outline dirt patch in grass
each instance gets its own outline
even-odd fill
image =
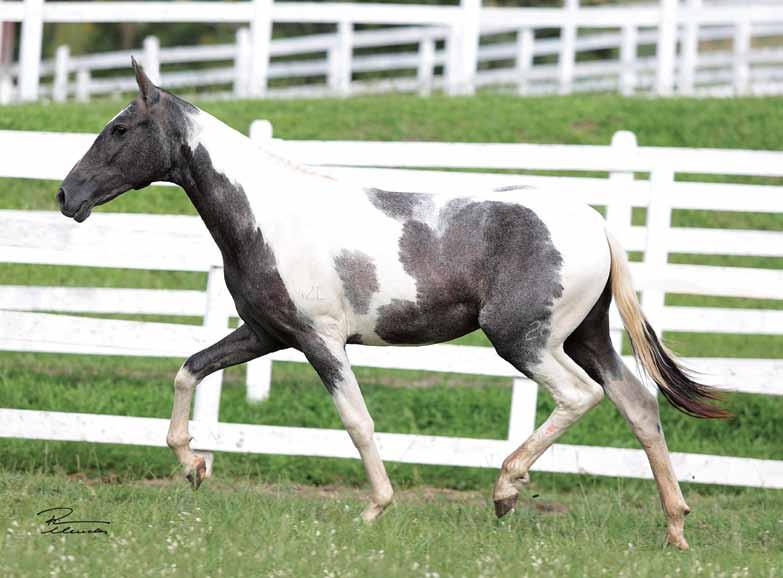
[[[368,493],[367,489],[358,487],[333,484],[318,486],[299,484],[285,484],[255,483],[243,481],[231,481],[216,479],[210,479],[205,482],[215,491],[230,492],[241,490],[250,490],[266,495],[295,495],[306,498],[346,500],[366,500]],[[395,490],[395,501],[402,503],[420,503],[438,501],[492,507],[490,496],[486,492],[459,490],[426,486]],[[71,474],[68,478],[80,481],[89,486],[124,483],[149,487],[167,487],[185,484],[184,480],[173,478],[153,478],[143,480],[124,482],[116,475],[97,477],[89,477],[84,474]],[[570,510],[565,504],[551,500],[543,500],[534,495],[527,498],[521,496],[517,507],[534,510],[541,513],[560,514],[566,513]]]

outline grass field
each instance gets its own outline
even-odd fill
[[[82,576],[111,575],[296,576],[679,576],[778,576],[783,565],[783,492],[685,485],[684,491],[693,510],[687,533],[694,551],[686,555],[662,550],[663,519],[652,482],[535,473],[527,493],[528,504],[507,521],[495,522],[488,497],[496,473],[490,470],[387,464],[393,483],[404,492],[401,500],[376,527],[365,529],[351,521],[361,509],[364,474],[358,461],[270,456],[218,455],[215,478],[194,495],[180,481],[174,458],[168,450],[102,445],[3,440],[0,458],[0,560],[13,560],[2,576]],[[242,131],[256,118],[272,119],[277,135],[286,138],[587,143],[607,144],[616,129],[633,129],[642,145],[783,149],[783,99],[655,100],[603,96],[527,99],[488,95],[462,99],[389,96],[345,100],[205,103],[205,108]],[[182,360],[0,353],[0,407],[169,417],[173,375]],[[361,369],[357,372],[378,430],[494,438],[506,437],[510,396],[509,380],[458,375]],[[783,459],[783,399],[735,394],[726,401],[736,418],[720,423],[692,420],[664,406],[662,418],[672,450]],[[311,369],[293,364],[276,364],[270,400],[256,407],[245,404],[241,369],[227,371],[220,416],[222,421],[340,428],[336,412]],[[204,289],[205,276],[192,274],[0,264],[2,284],[186,288]],[[0,129],[96,131],[123,105],[118,101],[92,104],[6,107],[0,114]],[[783,338],[734,335],[671,334],[677,350],[687,355],[783,358]],[[112,535],[57,538],[37,535],[36,510],[61,505],[73,506],[79,515],[112,520]],[[638,447],[613,405],[604,402],[563,437],[563,442]],[[154,188],[129,193],[99,211],[193,213],[184,194],[175,190]],[[0,208],[55,210],[55,182],[0,179]],[[783,219],[776,215],[680,211],[675,224],[783,230]],[[782,302],[669,295],[670,304],[781,308]],[[709,263],[782,268],[781,259],[711,257]],[[550,398],[540,395],[538,421],[553,408]],[[480,333],[463,338],[465,343],[486,344]],[[673,256],[681,262],[706,262],[697,256]]]
[[[5,578],[36,576],[87,577],[105,576],[302,577],[364,578],[407,577],[580,577],[621,576],[626,578],[696,576],[771,578],[779,576],[783,565],[783,523],[776,493],[759,491],[728,495],[690,496],[697,513],[691,517],[690,538],[693,550],[687,553],[662,548],[658,500],[643,487],[618,481],[549,499],[528,499],[515,513],[499,521],[494,518],[487,495],[470,492],[451,493],[424,488],[403,492],[394,506],[375,526],[367,527],[355,520],[362,508],[361,497],[350,489],[280,486],[241,481],[215,481],[195,494],[183,485],[162,482],[113,484],[35,475],[0,474],[0,546],[5,554]],[[71,506],[80,519],[109,521],[109,535],[42,536],[36,512],[52,506]]]

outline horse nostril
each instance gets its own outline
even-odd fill
[[[64,188],[60,187],[56,195],[57,200],[61,208],[64,206],[65,202],[65,193]]]

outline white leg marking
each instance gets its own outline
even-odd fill
[[[180,463],[184,466],[186,475],[196,489],[206,475],[206,463],[203,457],[195,454],[190,447],[190,439],[188,425],[193,392],[197,384],[196,379],[183,365],[177,373],[174,383],[174,395],[171,420],[167,438],[167,445],[172,449]]]
[[[563,350],[561,345],[556,350],[542,353],[542,361],[535,369],[536,380],[550,391],[556,403],[555,409],[543,424],[516,450],[505,459],[493,495],[494,501],[513,500],[519,494],[514,484],[525,476],[535,461],[572,425],[603,398],[603,388],[586,374]]]
[[[361,517],[368,522],[372,521],[382,514],[393,498],[393,490],[374,439],[374,423],[368,411],[357,381],[342,347],[334,347],[331,352],[341,361],[343,374],[342,379],[336,386],[332,394],[334,402],[343,423],[359,453],[372,488],[372,495],[370,503],[364,511]]]
[[[684,536],[684,520],[690,510],[683,496],[675,473],[673,469],[664,435],[660,423],[659,408],[657,398],[625,368],[624,379],[609,380],[606,385],[607,394],[628,422],[647,455],[659,492],[663,509],[667,518],[667,542],[681,549],[688,549],[688,544]]]

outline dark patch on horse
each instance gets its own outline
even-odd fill
[[[416,281],[417,292],[416,301],[396,300],[379,308],[376,332],[385,342],[404,344],[431,343],[453,339],[481,327],[492,341],[499,353],[524,372],[538,360],[540,349],[545,346],[549,333],[551,310],[555,299],[562,295],[560,272],[562,257],[553,245],[547,227],[533,211],[520,205],[490,201],[455,199],[439,210],[405,221],[399,244],[400,263]],[[397,207],[404,203],[392,197],[407,193],[386,193],[387,206]]]
[[[355,313],[362,314],[367,314],[369,310],[369,304],[373,294],[379,291],[379,285],[376,272],[376,267],[370,256],[358,251],[343,250],[334,260],[336,270],[342,282],[345,294]]]
[[[540,353],[546,347],[551,329],[551,314],[554,301],[562,296],[561,271],[563,258],[553,243],[548,228],[533,210],[518,204],[495,202],[483,203],[486,213],[483,227],[483,238],[487,248],[486,295],[479,318],[480,326],[491,341],[499,354],[527,376],[531,376],[531,368],[540,361]]]
[[[566,340],[564,344],[564,350],[593,380],[603,386],[610,380],[620,380],[623,376],[623,364],[616,352],[611,341],[609,323],[609,308],[612,300],[610,276],[602,293],[585,318]]]
[[[509,185],[505,186],[498,187],[493,189],[493,192],[507,192],[511,191],[528,189],[532,189],[533,187],[529,185]]]
[[[436,228],[421,220],[409,220],[404,223],[399,245],[399,258],[407,273],[416,280],[417,296],[416,301],[396,300],[379,308],[379,317],[375,332],[388,343],[431,343],[449,340],[478,329],[479,287],[473,282],[479,280],[481,241],[476,235],[478,223],[472,221],[472,215],[465,215],[464,220],[456,217],[468,202],[461,199],[450,202],[437,214],[433,211],[421,217],[432,223],[439,223]]]
[[[201,144],[193,152],[187,144],[181,146],[182,168],[177,183],[183,187],[211,233],[223,256],[225,280],[240,316],[247,325],[259,335],[271,336],[285,346],[303,351],[323,380],[330,394],[343,375],[341,363],[331,352],[323,341],[313,330],[311,322],[297,309],[280,275],[274,254],[257,225],[246,195],[242,187],[233,183],[223,174],[214,169],[208,152]]]
[[[420,193],[406,193],[387,191],[375,188],[371,188],[366,191],[369,200],[376,208],[388,216],[397,220],[404,221],[415,218],[422,212],[426,212],[429,208],[431,212],[434,206],[431,195]]]
[[[193,377],[198,382],[211,373],[228,367],[249,361],[258,357],[281,349],[283,345],[272,337],[252,329],[246,324],[242,324],[234,331],[213,345],[189,357],[183,365]]]
[[[362,336],[358,333],[355,333],[350,335],[347,339],[346,343],[351,344],[363,344]]]
[[[318,374],[328,392],[332,395],[344,378],[344,373],[346,370],[330,350],[322,339],[315,333],[311,331],[304,335],[300,347],[309,362]]]

